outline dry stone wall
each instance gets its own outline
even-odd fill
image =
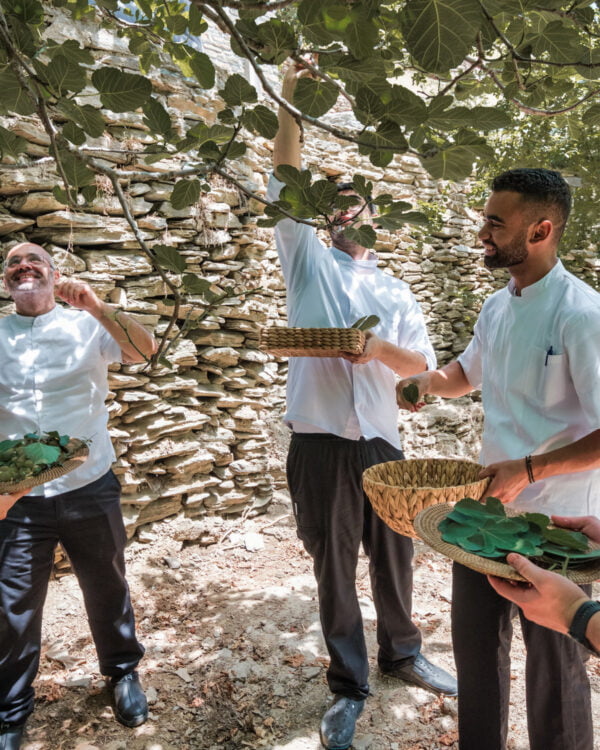
[[[283,462],[288,432],[281,424],[287,361],[274,359],[257,349],[259,326],[285,322],[285,291],[270,230],[257,228],[260,206],[220,179],[212,181],[212,192],[194,207],[175,211],[167,201],[174,184],[149,174],[147,181],[137,178],[125,186],[129,204],[148,243],[176,244],[191,271],[210,279],[217,287],[233,286],[238,295],[221,305],[181,338],[169,354],[174,368],[148,373],[140,366],[111,366],[109,404],[111,434],[118,457],[114,468],[123,486],[123,510],[129,535],[151,540],[153,524],[176,514],[191,520],[190,533],[201,542],[216,538],[214,519],[227,514],[258,513],[284,483]],[[483,298],[506,281],[503,273],[493,275],[482,266],[474,232],[478,215],[467,206],[467,186],[435,183],[412,156],[399,157],[383,171],[359,159],[355,151],[308,129],[304,165],[325,175],[343,177],[360,168],[378,184],[378,189],[437,213],[441,228],[432,234],[378,232],[378,254],[382,268],[408,282],[422,305],[440,364],[448,361],[465,348]],[[109,186],[99,181],[102,196],[82,211],[73,211],[56,201],[51,191],[60,182],[48,151],[48,138],[34,117],[2,120],[2,124],[28,141],[27,153],[16,164],[5,158],[0,165],[0,240],[5,247],[24,238],[43,244],[54,256],[61,271],[91,282],[101,297],[125,309],[159,334],[165,329],[170,309],[166,288],[139,247]],[[451,404],[436,401],[421,414],[400,419],[407,455],[476,456],[481,420],[481,407],[476,397]],[[166,63],[151,74],[153,85],[175,121],[213,121],[221,105],[213,92],[203,91]],[[94,54],[95,60],[136,72],[137,64],[122,40],[90,23],[68,24],[59,11],[50,17],[48,34],[55,39],[76,38]],[[123,149],[137,150],[146,136],[140,116],[104,111],[107,133],[90,144],[107,163],[124,165]],[[264,195],[270,167],[272,144],[254,137],[245,158],[235,165],[238,180]],[[597,287],[599,262],[591,250],[566,256],[576,273]],[[225,69],[240,62],[212,37],[211,57]],[[0,293],[0,316],[14,309],[6,294]],[[243,291],[260,288],[260,293],[245,297]],[[184,305],[178,323],[190,312]]]

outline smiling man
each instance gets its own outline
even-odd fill
[[[422,407],[424,393],[456,398],[481,387],[485,420],[480,461],[486,467],[481,475],[493,478],[487,492],[520,511],[535,511],[554,516],[600,515],[600,294],[565,270],[556,253],[571,207],[569,186],[557,171],[521,168],[502,173],[493,182],[479,237],[483,245],[485,266],[509,269],[509,285],[489,298],[483,306],[470,345],[458,359],[443,368],[402,381],[397,386],[398,404],[411,411]],[[494,591],[485,576],[455,563],[453,573],[452,631],[459,686],[459,745],[461,750],[502,750],[506,747],[510,678],[511,604]],[[593,750],[590,692],[583,660],[585,653],[575,641],[520,617],[527,652],[527,710],[531,750]],[[411,382],[418,386],[420,397],[416,407],[406,402],[401,390]]]
[[[55,431],[90,441],[90,456],[79,468],[24,495],[0,496],[0,750],[18,750],[27,718],[33,710],[34,692],[32,685],[39,665],[42,611],[57,543],[61,542],[68,555],[81,588],[103,675],[111,678],[117,719],[127,726],[137,726],[147,719],[147,704],[135,669],[145,651],[135,636],[134,618],[125,575],[124,548],[126,539],[120,507],[120,485],[111,470],[114,454],[107,427],[107,366],[112,362],[142,362],[155,351],[155,339],[135,319],[101,301],[89,285],[75,280],[61,280],[50,255],[39,245],[21,242],[9,251],[4,262],[4,285],[15,303],[16,313],[0,319],[0,440],[21,438],[24,434]],[[67,305],[56,305],[55,295]]]
[[[289,326],[348,328],[360,317],[376,314],[381,322],[368,334],[364,353],[344,358],[291,358],[288,367],[286,423],[292,431],[287,467],[288,482],[300,538],[314,562],[322,628],[330,658],[327,679],[334,698],[321,723],[321,741],[327,749],[343,750],[351,745],[356,723],[369,693],[369,664],[356,585],[356,570],[361,542],[369,560],[373,599],[377,615],[378,666],[382,672],[439,693],[456,694],[456,681],[450,674],[430,663],[420,652],[421,636],[411,617],[413,540],[395,533],[377,517],[362,489],[362,472],[372,464],[404,458],[400,445],[394,387],[396,375],[407,376],[435,366],[435,359],[419,306],[406,283],[378,269],[376,254],[345,237],[341,230],[362,211],[359,220],[370,221],[369,212],[351,185],[341,184],[341,193],[356,196],[357,204],[333,217],[335,228],[330,234],[331,246],[323,245],[312,227],[286,219],[277,224],[275,238],[286,284]],[[283,184],[276,179],[278,167],[285,164],[300,168],[301,140],[297,122],[281,107],[279,114],[279,129],[274,145],[274,173],[267,196],[275,201]],[[298,78],[307,72],[291,66],[285,75],[282,93],[290,101]]]

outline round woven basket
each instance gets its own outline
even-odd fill
[[[478,572],[518,581],[526,580],[510,566],[503,562],[473,554],[464,550],[459,546],[443,541],[438,525],[451,511],[454,506],[447,504],[440,504],[425,509],[418,514],[414,521],[414,526],[419,538],[438,552],[451,559]],[[594,582],[600,578],[600,559],[567,571],[566,577],[580,585]],[[599,548],[600,544],[590,543],[591,548]]]
[[[378,516],[395,531],[406,536],[416,537],[413,521],[417,514],[423,509],[440,503],[455,502],[467,496],[479,501],[484,494],[490,481],[489,477],[482,480],[477,477],[483,467],[477,463],[465,460],[443,459],[430,458],[392,461],[375,465],[367,469],[363,474],[363,488]]]
[[[346,353],[359,354],[363,351],[366,339],[363,331],[355,328],[293,328],[276,326],[261,329],[260,335],[259,348],[275,356],[290,357],[339,357]]]
[[[0,482],[0,494],[13,494],[24,490],[28,490],[60,477],[72,471],[80,466],[87,459],[89,452],[88,445],[83,441],[78,439],[72,438],[66,446],[70,456],[59,465],[45,469],[36,475],[17,482]]]

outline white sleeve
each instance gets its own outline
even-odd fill
[[[119,344],[113,337],[101,324],[94,320],[97,327],[97,331],[100,353],[107,364],[116,363],[122,363],[123,359],[123,355]]]
[[[280,221],[275,228],[275,237],[276,245],[288,291],[298,279],[306,279],[313,275],[316,264],[320,262],[327,251],[317,237],[314,229],[308,225],[296,222],[292,219],[287,218]],[[276,201],[284,184],[271,174],[266,195],[268,201]]]
[[[481,328],[479,319],[475,326],[473,338],[465,350],[457,359],[463,370],[469,382],[474,389],[480,389],[482,384],[482,355]]]
[[[398,340],[397,345],[402,348],[422,354],[425,358],[427,363],[427,368],[431,370],[435,369],[437,365],[435,353],[429,338],[423,314],[421,309],[414,295],[409,290],[408,295],[408,306],[398,333]]]
[[[571,320],[565,333],[565,346],[568,357],[570,374],[581,405],[591,432],[600,428],[600,309],[596,311],[588,311]]]

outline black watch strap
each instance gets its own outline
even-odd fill
[[[589,600],[582,603],[576,611],[569,629],[568,633],[572,638],[580,643],[593,652],[598,653],[594,646],[590,643],[585,634],[590,618],[595,614],[600,611],[600,601]]]

